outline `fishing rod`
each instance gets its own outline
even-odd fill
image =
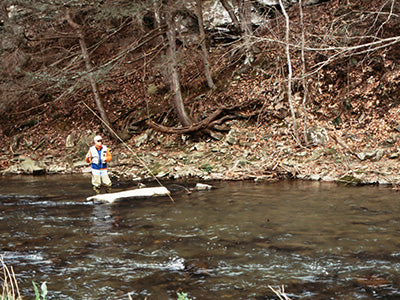
[[[137,153],[133,151],[133,150],[106,122],[89,106],[82,100],[81,101],[88,109],[88,110],[96,116],[118,139],[130,152],[136,156],[136,157],[145,168],[156,181],[161,187],[165,187],[152,172],[143,159],[140,158]],[[175,202],[171,195],[169,193],[168,195],[169,197],[172,202],[175,203]]]

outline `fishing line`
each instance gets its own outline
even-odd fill
[[[145,162],[139,157],[137,153],[135,153],[131,147],[111,128],[95,111],[82,100],[81,101],[89,110],[91,112],[111,131],[119,140],[130,152],[136,156],[136,157],[145,168],[161,187],[165,187],[152,172]],[[171,195],[169,193],[168,195],[171,201],[175,203],[175,202]]]

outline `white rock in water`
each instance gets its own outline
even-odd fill
[[[194,189],[197,190],[205,190],[212,189],[212,186],[210,185],[205,184],[197,183]]]

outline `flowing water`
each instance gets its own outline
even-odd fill
[[[270,184],[257,184],[249,182],[213,182],[215,189],[188,194],[176,184],[165,183],[173,192],[174,203],[167,197],[124,200],[111,205],[85,201],[92,193],[88,177],[74,176],[53,176],[49,177],[5,177],[0,179],[0,250],[7,265],[14,268],[21,293],[31,300],[34,296],[32,282],[47,282],[50,299],[129,299],[128,293],[135,299],[177,299],[177,292],[185,292],[193,299],[278,299],[268,286],[276,288],[283,285],[290,299],[400,299],[400,194],[389,188],[371,186],[353,187],[317,182],[282,182]],[[135,183],[119,183],[114,190],[121,190],[134,187]],[[179,183],[188,187],[190,183]]]

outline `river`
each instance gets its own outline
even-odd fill
[[[46,281],[49,292],[48,299],[129,299],[128,293],[132,299],[177,299],[177,292],[186,292],[191,299],[278,299],[268,286],[276,288],[283,285],[288,296],[292,299],[400,299],[400,218],[399,193],[388,187],[368,186],[358,187],[307,181],[285,181],[274,183],[232,182],[213,182],[213,190],[187,192],[182,187],[193,187],[192,182],[164,183],[172,192],[174,203],[168,197],[122,200],[111,205],[85,201],[92,193],[89,177],[69,176],[17,177],[0,177],[0,249],[7,266],[14,268],[21,294],[32,299],[34,295],[32,280],[38,284]],[[122,182],[115,185],[115,191],[134,188],[137,183]]]

